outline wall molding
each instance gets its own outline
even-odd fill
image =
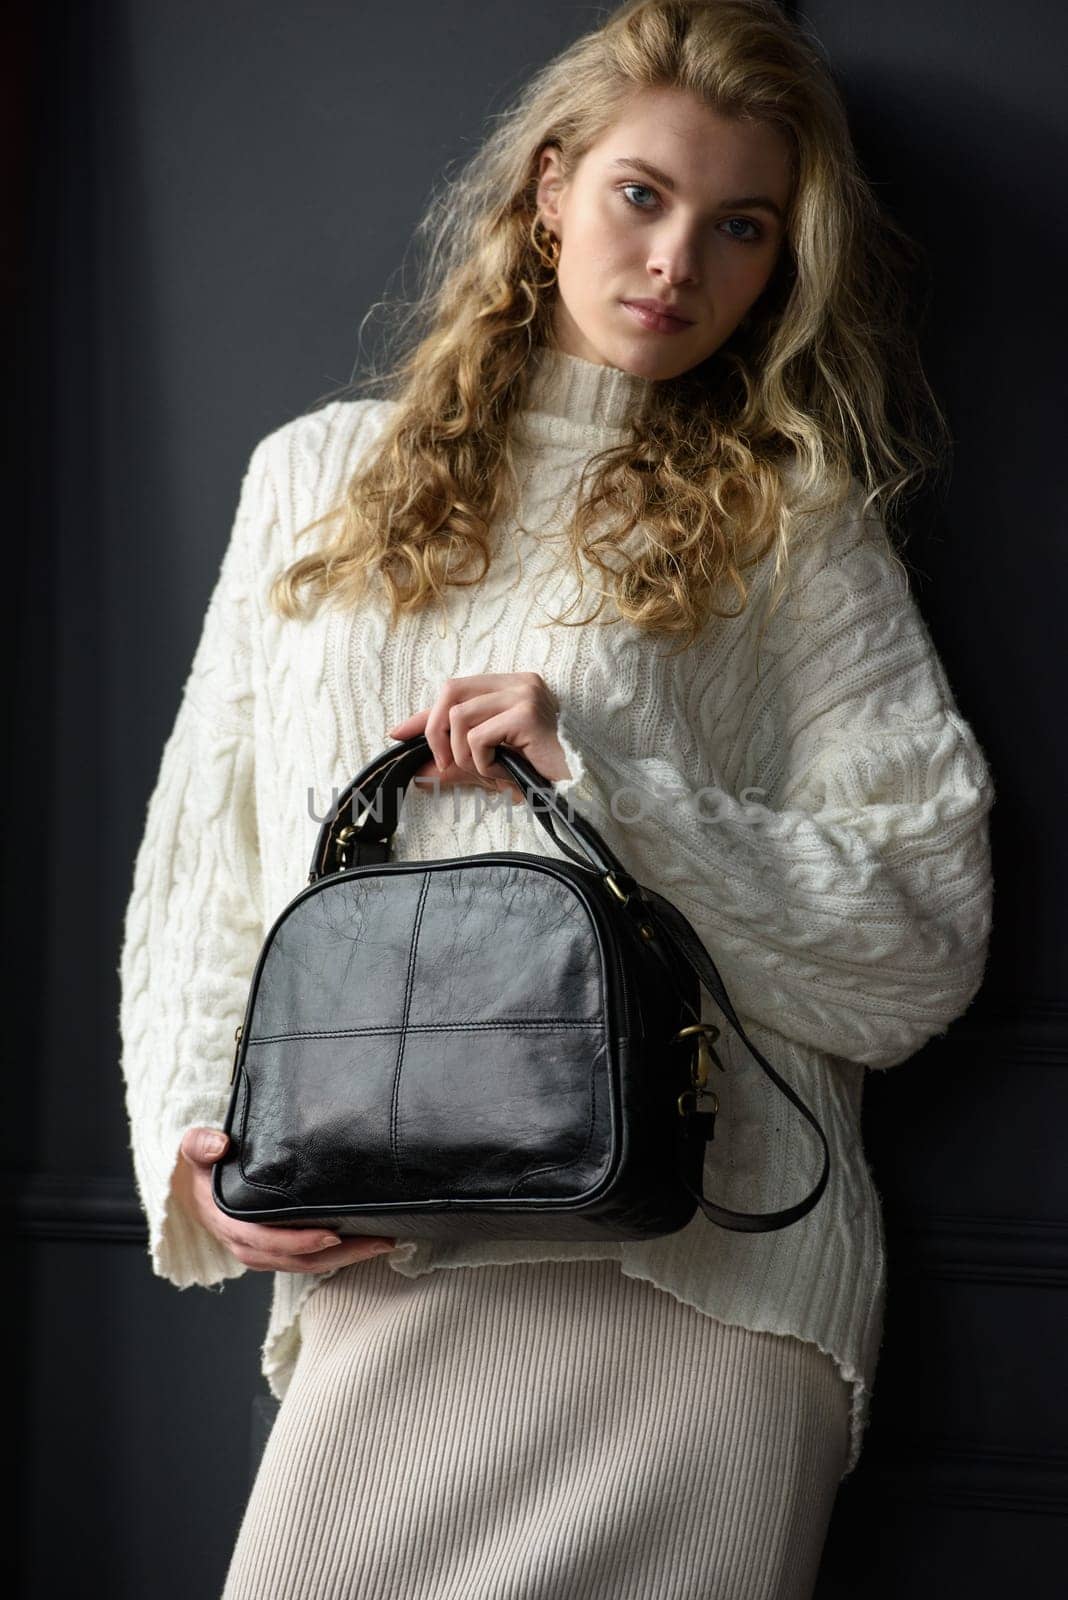
[[[893,1272],[945,1280],[1055,1288],[1068,1287],[1068,1221],[1006,1217],[936,1214],[922,1218],[887,1217],[887,1245]]]
[[[1068,1221],[1006,1217],[938,1214],[925,1217],[890,1216],[887,1220],[887,1244],[894,1272],[943,1280],[1057,1289],[1068,1287]],[[117,1178],[22,1173],[5,1175],[0,1182],[6,1201],[7,1232],[23,1238],[95,1243],[147,1243],[147,1229],[133,1182]]]
[[[3,1191],[6,1232],[24,1238],[97,1243],[147,1243],[147,1227],[133,1182],[123,1179],[23,1173],[3,1175],[0,1185]]]
[[[948,1055],[956,1055],[966,1048],[970,1058],[1018,1067],[1037,1066],[1068,1066],[1068,1002],[1035,999],[1011,1003],[976,1004],[952,1024],[945,1035],[937,1035],[917,1052],[917,1057],[929,1051],[943,1051]]]
[[[910,1503],[1006,1513],[1068,1517],[1068,1454],[1057,1452],[1042,1455],[982,1445],[970,1447],[919,1438],[911,1440],[888,1440],[873,1446],[870,1467],[857,1485],[857,1495],[887,1497]]]

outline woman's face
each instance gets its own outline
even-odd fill
[[[561,240],[553,336],[562,351],[656,380],[677,376],[704,360],[723,344],[768,284],[781,249],[791,183],[788,148],[783,136],[767,125],[723,117],[680,89],[659,88],[635,92],[624,114],[582,158],[569,184],[563,184],[556,147],[546,146],[540,155],[538,201],[542,223]],[[668,303],[688,324],[664,331],[643,321],[627,304],[637,299]]]

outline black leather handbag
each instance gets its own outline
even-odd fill
[[[225,1154],[213,1167],[214,1202],[231,1218],[266,1224],[327,1226],[338,1233],[457,1239],[643,1239],[677,1231],[701,1208],[711,1221],[736,1231],[764,1231],[792,1224],[815,1207],[829,1179],[828,1143],[815,1116],[747,1038],[711,959],[690,923],[669,900],[636,881],[589,822],[517,751],[501,743],[494,753],[565,858],[515,850],[424,860],[389,859],[402,796],[431,753],[423,734],[386,749],[354,778],[321,826],[307,884],[276,917],[259,954],[235,1048]],[[719,1108],[711,1077],[719,1028],[700,1018],[702,985],[765,1073],[817,1132],[823,1148],[822,1174],[798,1202],[766,1213],[736,1213],[704,1197],[702,1160]]]

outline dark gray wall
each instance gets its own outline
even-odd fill
[[[869,1075],[864,1133],[887,1212],[890,1284],[887,1331],[866,1460],[838,1498],[820,1595],[924,1596],[941,1592],[1054,1594],[1063,1584],[1068,1412],[1056,1375],[1064,1339],[1068,1206],[1062,1145],[1068,1027],[1068,950],[1061,913],[1067,875],[1060,813],[1066,775],[1062,741],[1064,521],[1061,475],[1065,359],[1063,297],[1068,240],[1064,211],[1066,111],[1062,72],[1068,29],[1063,8],[1037,0],[1015,7],[951,0],[882,5],[813,3],[806,10],[843,82],[866,168],[885,200],[929,253],[933,298],[923,341],[928,371],[948,410],[954,436],[954,477],[948,498],[911,549],[918,596],[959,697],[993,764],[998,797],[992,818],[996,922],[989,974],[978,1003],[947,1037],[886,1076]]]
[[[531,69],[601,14],[591,6],[269,4],[264,0],[84,0],[11,11],[8,287],[15,374],[7,395],[15,572],[5,641],[12,776],[4,796],[10,1109],[0,1137],[18,1273],[22,1371],[11,1400],[20,1430],[20,1593],[37,1600],[65,1593],[161,1599],[218,1592],[249,1483],[251,1414],[269,1282],[255,1273],[217,1293],[179,1292],[150,1275],[131,1179],[115,1029],[120,926],[144,809],[255,440],[347,379],[358,360],[358,323],[396,270],[429,190]],[[1063,1537],[1066,1419],[1053,1343],[1063,1322],[1068,1212],[1060,1153],[1068,998],[1059,905],[1066,879],[1061,829],[1062,457],[1064,222],[1064,16],[1054,5],[852,0],[807,8],[846,87],[862,156],[886,201],[929,250],[934,291],[924,349],[956,434],[956,477],[910,550],[919,596],[963,707],[995,765],[996,928],[989,981],[969,1017],[907,1065],[869,1079],[865,1134],[887,1210],[891,1275],[888,1332],[864,1461],[839,1498],[818,1595],[917,1596],[965,1585],[973,1596],[1052,1594],[1054,1540]]]

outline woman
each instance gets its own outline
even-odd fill
[[[937,458],[922,425],[944,426],[920,370],[898,286],[902,243],[857,170],[841,101],[817,49],[764,0],[637,0],[569,48],[534,79],[433,214],[421,323],[383,398],[337,398],[269,435],[253,452],[231,538],[149,809],[129,906],[122,963],[124,1063],[134,1156],[155,1271],[181,1286],[275,1272],[262,1370],[282,1403],[238,1535],[224,1596],[461,1598],[810,1596],[837,1488],[859,1455],[882,1326],[884,1279],[880,1208],[859,1140],[863,1070],[901,1063],[967,1008],[983,976],[991,913],[988,767],[953,695],[885,530],[897,500]],[[678,903],[710,948],[750,1036],[813,1108],[831,1140],[832,1178],[818,1206],[791,1228],[755,1235],[717,1231],[702,1214],[666,1238],[599,1245],[356,1239],[237,1223],[214,1208],[209,1176],[222,1147],[233,1031],[268,924],[303,885],[319,821],[340,787],[383,747],[423,731],[438,783],[407,799],[393,849],[398,860],[500,848],[547,852],[546,837],[490,755],[501,740],[518,748],[590,819],[638,878]],[[706,1159],[704,1193],[736,1209],[771,1210],[808,1192],[818,1152],[737,1042],[723,1033],[718,1131]],[[320,545],[298,552],[297,539],[326,524]]]

